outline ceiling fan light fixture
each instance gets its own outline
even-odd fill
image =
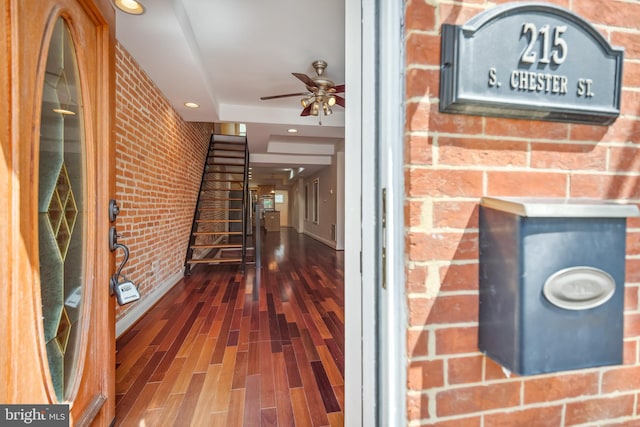
[[[329,106],[331,107],[336,104],[336,100],[335,96],[329,96],[327,101]]]
[[[320,103],[316,100],[315,102],[314,100],[311,110],[311,115],[316,116],[318,116],[320,108]]]
[[[308,107],[314,99],[314,97],[310,96],[312,97],[309,97],[301,99],[301,104],[303,107],[304,108]]]
[[[332,114],[332,109],[330,107],[329,103],[324,103],[323,106],[324,115],[327,116]]]

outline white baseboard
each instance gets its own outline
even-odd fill
[[[305,230],[304,233],[306,235],[325,244],[326,245],[334,249],[336,249],[336,242],[324,238],[311,233]]]
[[[116,338],[118,338],[127,330],[132,326],[154,305],[171,289],[184,277],[184,273],[180,271],[169,278],[158,286],[154,287],[152,291],[147,295],[143,295],[141,300],[135,304],[135,306],[116,322]]]

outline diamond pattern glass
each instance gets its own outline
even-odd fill
[[[48,51],[43,93],[40,128],[38,201],[39,221],[39,252],[43,326],[48,361],[53,387],[59,401],[69,400],[78,370],[84,297],[86,237],[84,222],[86,218],[85,203],[84,135],[79,78],[74,46],[67,25],[63,19],[59,18],[54,29]]]

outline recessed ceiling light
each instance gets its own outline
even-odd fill
[[[183,104],[189,108],[199,108],[199,104],[191,102],[187,102]]]
[[[138,15],[144,13],[144,6],[139,2],[135,0],[114,0],[114,3],[117,8],[122,11],[129,14]]]
[[[287,132],[292,133],[297,133],[298,131],[298,130],[294,128],[291,128],[287,130]]]

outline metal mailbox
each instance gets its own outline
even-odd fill
[[[637,206],[598,200],[577,199],[493,198],[482,198],[480,206],[479,329],[479,349],[511,371],[525,375],[617,364],[622,363],[625,258],[626,252],[626,218],[640,215]]]

